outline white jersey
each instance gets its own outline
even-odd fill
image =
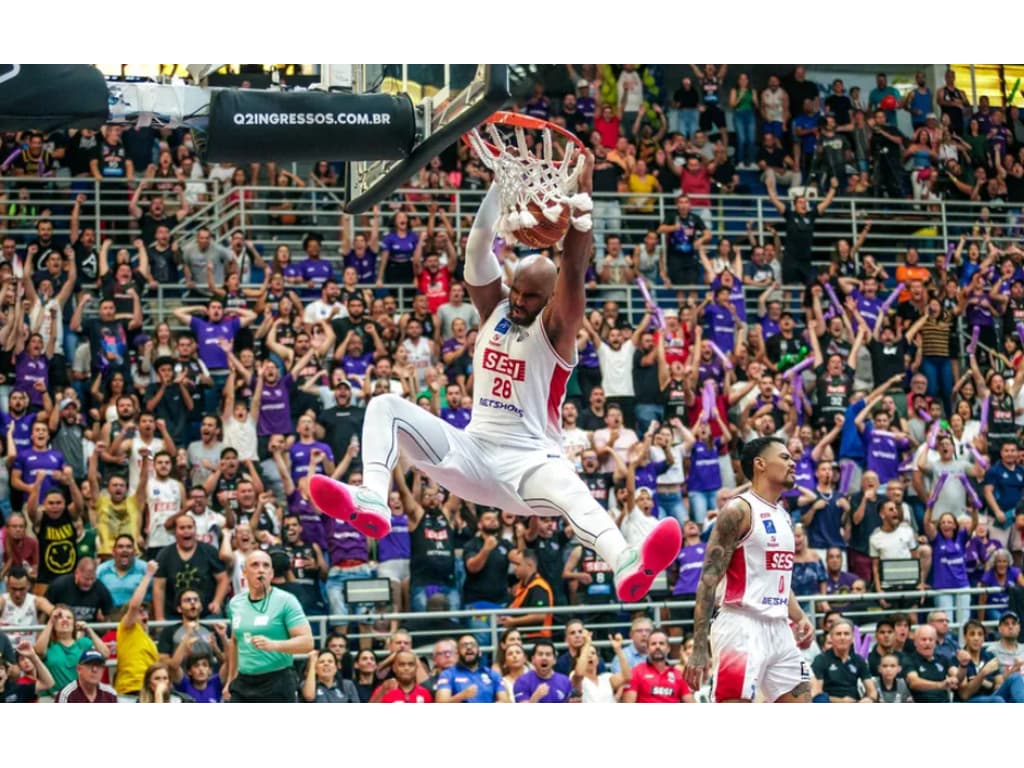
[[[576,363],[564,361],[554,350],[546,334],[540,314],[529,327],[521,327],[508,319],[508,300],[498,305],[480,329],[473,359],[474,383],[474,400],[472,418],[466,433],[512,447],[545,449],[562,456],[561,409],[569,377]]]
[[[182,487],[179,481],[169,478],[161,482],[155,476],[147,483],[147,496],[148,518],[147,544],[149,548],[163,547],[175,542],[174,534],[165,528],[165,522],[175,515],[181,512],[183,503]]]
[[[767,87],[761,94],[761,99],[766,119],[773,122],[782,122],[784,117],[784,92],[780,87],[776,92]]]
[[[220,534],[224,529],[226,521],[224,515],[216,512],[207,506],[202,515],[197,515],[191,508],[188,513],[195,522],[197,539],[216,548],[220,546]]]
[[[589,433],[577,427],[573,427],[575,428],[563,430],[562,437],[562,444],[563,450],[566,456],[574,465],[577,471],[582,471],[581,457],[583,452],[591,447],[591,441]]]
[[[28,592],[21,606],[15,605],[10,594],[3,596],[3,607],[0,611],[0,626],[8,637],[12,645],[16,646],[20,641],[24,640],[34,643],[36,637],[34,632],[22,632],[14,631],[9,627],[26,627],[38,624],[38,609],[36,603],[36,597],[32,592]]]
[[[155,437],[147,444],[137,433],[130,443],[129,458],[129,471],[128,486],[129,494],[133,493],[137,487],[140,479],[143,462],[140,450],[144,448],[148,450],[151,458],[157,453],[164,450],[163,438]],[[155,474],[151,468],[149,479],[154,479]]]
[[[723,607],[739,609],[743,612],[770,619],[787,619],[795,548],[794,537],[790,515],[779,503],[771,504],[749,490],[737,496],[749,505],[751,512],[750,529],[735,551],[726,571]]]

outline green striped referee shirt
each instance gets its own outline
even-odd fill
[[[238,652],[238,673],[246,675],[261,675],[292,667],[294,657],[290,654],[257,649],[252,644],[251,639],[259,634],[275,641],[289,640],[291,628],[310,625],[297,599],[287,591],[272,587],[267,598],[255,601],[250,600],[247,590],[231,599],[228,606],[228,613]]]

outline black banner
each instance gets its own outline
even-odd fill
[[[409,96],[382,94],[349,94],[318,92],[280,92],[246,90],[216,90],[211,100],[207,156],[210,162],[353,160],[358,159],[390,160],[407,158],[417,136],[414,109]]]
[[[36,129],[44,132],[62,128],[99,128],[108,118],[108,88],[102,73],[91,65],[36,65],[0,64],[0,131],[14,131]]]

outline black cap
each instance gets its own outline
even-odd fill
[[[1020,619],[1017,613],[1013,611],[1005,611],[1000,617],[999,622],[1000,626],[1004,621],[1008,619],[1012,619],[1018,623],[1020,623]]]

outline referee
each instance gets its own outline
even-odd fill
[[[307,654],[313,650],[314,645],[310,626],[297,599],[290,593],[271,586],[273,571],[269,554],[257,549],[245,557],[244,574],[249,590],[233,597],[227,609],[233,631],[228,653],[227,690],[233,703],[272,703],[295,702],[297,698],[298,679],[293,666],[293,654]]]

